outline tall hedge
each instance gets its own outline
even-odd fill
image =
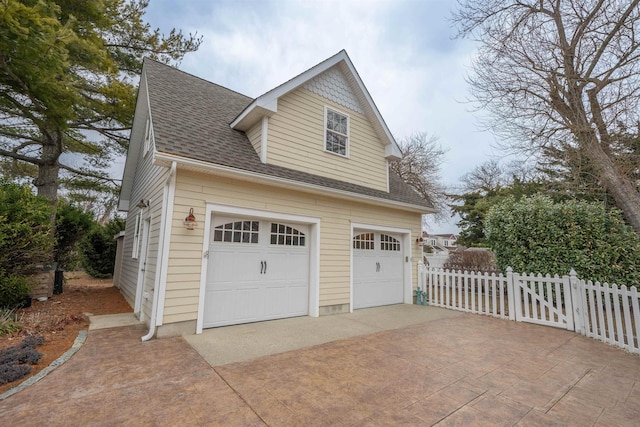
[[[79,248],[79,244],[96,224],[92,214],[74,205],[67,201],[59,200],[56,219],[56,231],[55,260],[58,264],[58,268],[65,270],[73,270],[78,268],[82,260],[81,254]]]
[[[640,240],[630,227],[626,225],[619,211],[606,209],[602,204],[596,202],[570,201],[555,203],[546,196],[532,196],[518,201],[509,198],[491,208],[485,222],[485,231],[489,245],[496,255],[498,267],[504,272],[509,265],[517,272],[545,273],[564,275],[574,268],[580,278],[603,282],[640,286]]]
[[[51,233],[50,226],[50,206],[47,201],[34,195],[29,187],[0,181],[0,269],[9,275],[18,275],[29,272],[44,260],[50,260],[54,245],[54,238]]]
[[[106,278],[112,276],[115,264],[117,244],[114,236],[124,229],[125,223],[123,219],[117,218],[104,225],[95,225],[89,232],[81,244],[83,252],[83,264],[85,271],[93,277],[100,278]]]

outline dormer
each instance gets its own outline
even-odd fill
[[[253,100],[236,118],[231,124],[232,129],[244,131],[263,162],[381,190],[388,191],[388,161],[400,158],[399,148],[345,51],[342,51],[276,88]]]

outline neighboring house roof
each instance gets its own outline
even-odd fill
[[[458,238],[453,234],[434,234],[430,236],[436,237],[440,237],[446,239],[455,240]]]
[[[431,234],[425,231],[423,231],[422,234],[423,238],[429,237],[433,238],[436,237],[440,237],[445,239],[456,240],[457,240],[457,236],[454,234]]]
[[[422,208],[426,211],[432,211],[432,205],[421,197],[395,174],[389,170],[389,192],[382,191],[338,180],[311,174],[262,162],[244,132],[231,128],[230,123],[250,105],[256,102],[248,97],[175,68],[146,58],[143,65],[148,93],[149,106],[153,130],[156,158],[166,155],[165,160],[184,158],[289,182],[296,183],[390,201]],[[131,186],[123,187],[120,198],[129,201]],[[125,168],[124,182],[130,180],[136,167]],[[138,150],[130,148],[128,156],[137,156]],[[136,165],[137,159],[133,159],[126,163]]]

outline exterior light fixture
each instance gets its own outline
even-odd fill
[[[197,221],[195,216],[193,212],[193,208],[190,208],[189,215],[185,218],[184,223],[185,228],[188,230],[193,230],[195,229],[197,225]]]
[[[420,245],[423,241],[423,239],[424,238],[420,237],[416,239],[416,244]]]
[[[139,209],[143,209],[149,207],[149,200],[145,201],[144,199],[141,199],[139,203],[135,206],[139,208]]]

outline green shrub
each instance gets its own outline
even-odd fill
[[[84,257],[83,264],[85,271],[93,277],[100,278],[110,277],[113,273],[115,262],[117,243],[114,236],[124,229],[125,223],[123,219],[117,218],[112,220],[104,226],[96,225],[89,233],[81,245]]]
[[[574,269],[582,279],[636,286],[640,286],[640,239],[626,223],[618,210],[607,210],[598,202],[570,201],[555,203],[546,196],[533,196],[519,201],[509,198],[490,209],[485,222],[485,230],[488,241],[497,259],[498,266],[503,273],[508,266],[519,272],[565,275]]]
[[[95,223],[92,214],[85,212],[84,210],[65,201],[59,201],[58,206],[56,220],[56,231],[55,260],[58,264],[58,268],[69,271],[77,269],[82,264],[82,257],[79,248],[79,244],[85,237]]]
[[[12,309],[21,307],[28,296],[33,283],[28,278],[17,276],[4,274],[0,272],[0,308]]]
[[[51,207],[47,201],[34,195],[29,187],[0,181],[0,270],[9,275],[17,275],[34,270],[37,265],[52,259],[51,255],[54,243],[54,238],[51,232]]]

